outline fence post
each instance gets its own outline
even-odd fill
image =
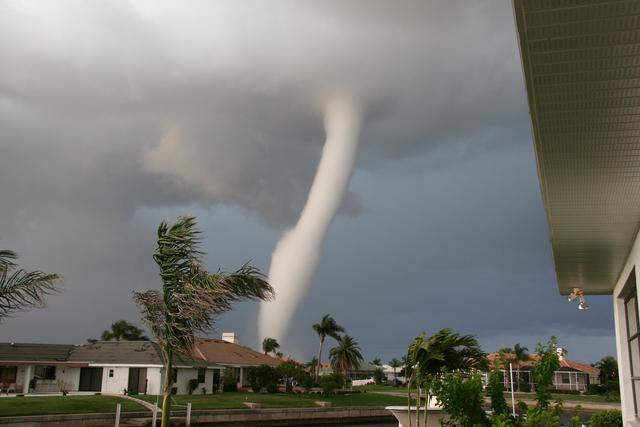
[[[121,410],[121,404],[119,403],[118,402],[116,408],[115,427],[119,427]]]
[[[158,406],[157,401],[154,405],[152,412],[152,427],[156,427],[157,419]]]
[[[187,403],[187,407],[186,422],[186,427],[190,427],[191,417],[191,402]]]

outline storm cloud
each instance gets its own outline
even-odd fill
[[[573,341],[586,357],[594,357],[585,344],[597,339],[611,347],[611,308],[606,298],[590,301],[593,310],[579,316],[558,297],[537,179],[511,4],[507,1],[465,2],[431,1],[363,1],[287,1],[153,2],[129,1],[4,2],[0,8],[0,245],[18,250],[24,265],[64,274],[64,293],[50,299],[50,308],[18,315],[0,326],[0,340],[78,342],[96,335],[116,318],[138,319],[130,290],[160,286],[151,256],[155,228],[160,220],[191,212],[198,215],[204,232],[207,267],[232,269],[250,258],[265,271],[280,233],[296,222],[307,196],[324,142],[322,107],[328,96],[342,92],[357,99],[365,111],[355,177],[329,236],[311,292],[302,304],[283,349],[303,358],[313,353],[311,324],[329,311],[360,340],[367,355],[397,356],[410,337],[421,330],[449,326],[478,335],[490,345],[538,339],[552,332]],[[256,344],[256,304],[243,304],[223,319],[215,335],[223,328],[237,330],[246,344]]]

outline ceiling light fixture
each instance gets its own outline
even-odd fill
[[[570,302],[575,300],[578,299],[579,301],[578,309],[581,310],[588,310],[589,306],[586,302],[584,294],[582,288],[577,287],[573,287],[575,288],[572,288],[571,292],[568,297],[568,301]]]

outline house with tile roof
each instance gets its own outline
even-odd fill
[[[567,359],[564,355],[563,349],[558,349],[559,361],[559,367],[554,376],[553,385],[553,389],[559,391],[567,391],[586,392],[591,384],[600,384],[599,369],[589,365]],[[534,354],[529,356],[529,360],[525,361],[511,363],[513,371],[513,382],[517,391],[522,383],[527,384],[529,389],[534,390],[535,386],[532,374],[532,368],[539,362],[539,355]],[[510,373],[508,367],[504,372],[504,379],[505,389],[510,389]],[[490,366],[494,364],[498,359],[499,353],[492,353],[487,356]],[[509,354],[505,354],[501,356],[507,363],[516,356]]]
[[[127,391],[150,394],[161,394],[163,378],[163,366],[160,348],[157,343],[149,341],[99,341],[89,344],[79,345],[0,343],[0,387],[3,392],[26,393],[92,392],[123,394]],[[229,340],[202,338],[197,339],[193,354],[189,356],[174,355],[173,380],[176,394],[188,394],[190,381],[198,379],[197,393],[204,388],[209,392],[220,387],[223,369],[232,369],[240,387],[249,385],[245,379],[245,368],[266,364],[274,367],[280,364],[280,360],[238,344],[233,335]]]

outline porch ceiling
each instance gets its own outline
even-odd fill
[[[533,130],[540,182],[549,227],[559,289],[562,294],[567,294],[573,286],[582,287],[586,293],[597,294],[611,293],[640,226],[640,2],[636,0],[601,1],[595,0],[514,0],[514,8]]]

